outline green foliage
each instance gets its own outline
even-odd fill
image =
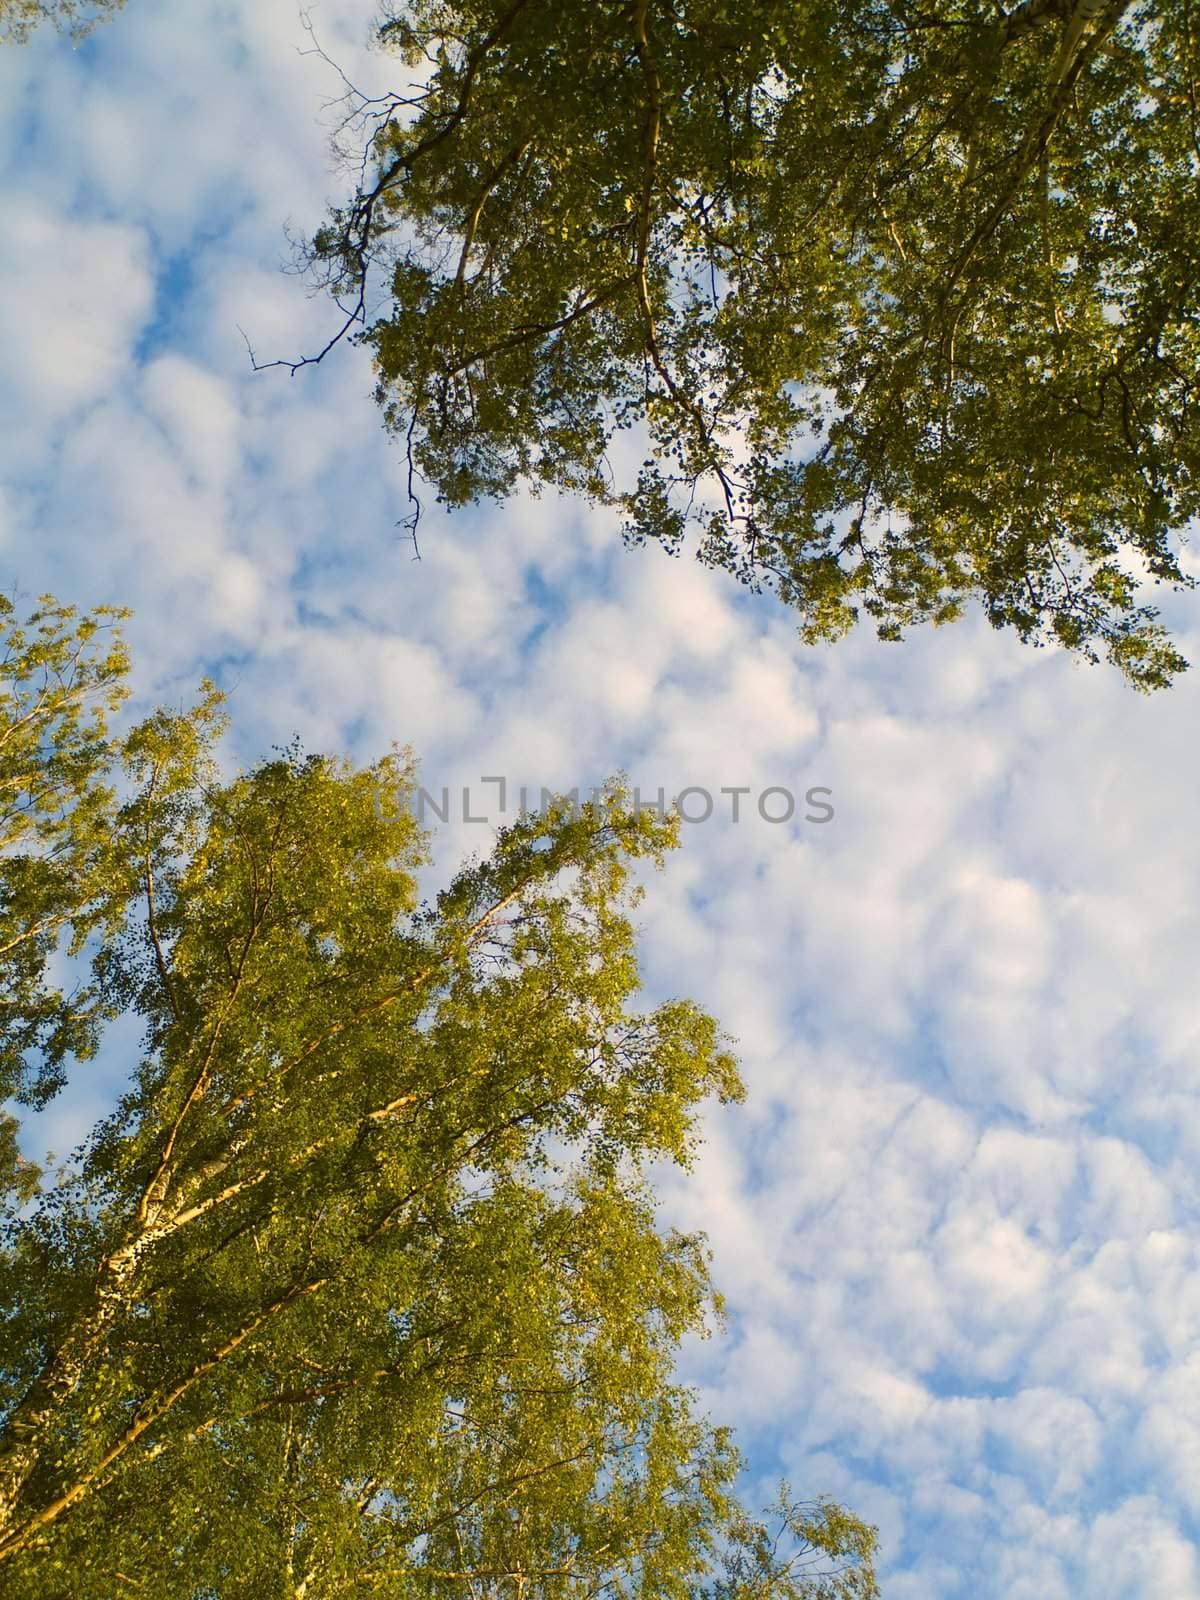
[[[146,1043],[126,1096],[66,1173],[36,1194],[0,1127],[0,1169],[25,1205],[0,1251],[0,1350],[0,1584],[6,1597],[233,1596],[586,1596],[864,1600],[874,1595],[872,1531],[836,1508],[780,1508],[776,1534],[741,1512],[731,1490],[739,1459],[726,1433],[707,1424],[671,1373],[675,1347],[715,1310],[703,1239],[659,1230],[645,1172],[651,1161],[688,1163],[701,1101],[741,1095],[736,1067],[714,1021],[686,1000],[639,1008],[629,868],[674,846],[675,825],[626,808],[619,794],[577,813],[567,805],[513,825],[431,905],[418,905],[415,877],[427,846],[409,814],[381,822],[375,798],[412,785],[402,752],[364,769],[291,750],[228,782],[210,762],[218,712],[210,696],[190,713],[154,716],[119,743],[123,799],[108,815],[111,840],[140,896],[103,935],[98,964],[108,991],[146,1022]]]
[[[776,1600],[873,1600],[878,1594],[872,1568],[875,1540],[874,1531],[826,1498],[812,1503],[792,1503],[784,1484],[768,1525],[737,1513],[731,1520],[730,1534],[723,1551],[723,1572],[712,1590],[712,1600],[754,1600],[762,1595]]]
[[[58,1086],[66,1058],[93,1053],[104,1008],[101,990],[95,985],[68,992],[50,977],[61,948],[76,957],[91,936],[116,927],[136,886],[127,864],[111,847],[116,798],[108,779],[113,755],[106,718],[123,700],[128,661],[116,626],[122,613],[103,608],[85,616],[48,598],[22,623],[11,601],[0,595],[0,1097],[17,1092],[35,1104]]]
[[[38,1190],[41,1174],[40,1169],[20,1155],[17,1140],[19,1124],[16,1118],[7,1113],[0,1112],[0,1206],[7,1210],[18,1208],[31,1200]]]
[[[77,42],[91,32],[97,22],[124,5],[125,0],[77,0],[0,0],[0,43],[25,43],[35,28],[45,22],[49,22]]]
[[[695,526],[700,557],[754,586],[771,584],[799,613],[805,640],[837,638],[864,612],[887,639],[914,623],[952,621],[975,596],[994,625],[1095,658],[1103,650],[1138,689],[1160,688],[1186,665],[1144,602],[1145,582],[1187,586],[1175,546],[1200,504],[1200,444],[1193,384],[1200,352],[1196,23],[1187,0],[1027,0],[1006,12],[981,0],[738,0],[604,0],[415,0],[394,8],[380,42],[426,74],[416,91],[361,103],[368,179],[314,239],[312,258],[376,358],[384,417],[448,505],[548,483],[622,508],[629,538],[677,548]],[[391,289],[390,309],[368,322],[369,281],[380,266]],[[646,429],[652,451],[637,471],[622,433]]]

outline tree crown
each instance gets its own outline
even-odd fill
[[[976,0],[942,0],[919,11],[905,1],[635,0],[411,0],[386,20],[380,41],[426,75],[415,90],[355,104],[366,139],[366,181],[316,236],[311,256],[374,356],[385,420],[405,441],[411,464],[450,506],[531,484],[574,490],[621,509],[629,538],[677,549],[695,527],[700,557],[796,607],[805,640],[836,638],[863,612],[891,639],[914,623],[952,621],[974,596],[994,624],[1093,658],[1104,651],[1138,689],[1160,688],[1186,665],[1145,602],[1146,584],[1187,585],[1176,544],[1198,507],[1196,170],[1196,35],[1185,0],[1026,0],[1006,13]],[[391,306],[371,317],[375,267],[382,267]]]
[[[732,1490],[739,1458],[727,1432],[706,1422],[673,1372],[677,1344],[718,1312],[703,1238],[659,1229],[647,1172],[654,1161],[689,1162],[703,1100],[741,1096],[737,1067],[716,1023],[689,1000],[640,1005],[630,867],[675,845],[675,823],[628,807],[618,790],[579,811],[563,803],[505,829],[486,859],[467,863],[433,904],[420,904],[415,880],[428,844],[406,809],[380,820],[378,798],[412,785],[411,761],[399,751],[365,768],[291,749],[229,780],[211,759],[220,710],[208,693],[191,712],[156,714],[105,748],[118,779],[84,762],[123,886],[115,918],[92,920],[98,985],[111,1005],[143,1019],[145,1044],[124,1096],[59,1180],[33,1195],[0,1129],[0,1155],[17,1190],[0,1251],[0,1365],[0,1564],[13,1599],[59,1591],[107,1600],[116,1581],[150,1597],[243,1595],[524,1595],[816,1600],[874,1596],[872,1531],[831,1503],[777,1508],[775,1530],[740,1510]],[[76,805],[63,822],[90,837],[91,811]]]

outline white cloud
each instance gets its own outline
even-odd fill
[[[1086,1572],[1087,1592],[1097,1600],[1157,1600],[1166,1595],[1191,1600],[1200,1593],[1200,1577],[1194,1548],[1161,1505],[1152,1496],[1136,1496],[1097,1517],[1088,1542]]]
[[[71,220],[19,195],[6,217],[6,274],[0,305],[0,340],[4,346],[7,380],[0,415],[10,445],[28,449],[77,410],[112,389],[132,366],[132,345],[150,309],[153,291],[146,238],[140,228],[104,220]]]

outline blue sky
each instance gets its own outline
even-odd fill
[[[1200,1360],[1198,1008],[1197,679],[1152,702],[1133,697],[1114,676],[995,634],[977,621],[887,647],[864,633],[830,650],[803,650],[785,612],[687,561],[623,550],[613,519],[552,497],[425,519],[419,563],[394,523],[405,511],[400,461],[379,426],[366,359],[350,348],[296,378],[249,372],[240,326],[263,358],[318,347],[329,329],[328,309],[285,274],[285,224],[309,230],[340,186],[327,149],[336,81],[311,53],[293,0],[135,0],[81,52],[50,36],[0,57],[5,238],[0,320],[0,582],[86,604],[130,603],[140,703],[182,698],[206,671],[231,691],[234,761],[290,740],[365,757],[400,740],[416,747],[430,787],[475,785],[483,774],[569,789],[623,767],[644,787],[829,787],[837,815],[827,826],[718,819],[694,827],[642,907],[647,987],[700,998],[739,1040],[749,1103],[709,1116],[705,1149],[690,1177],[663,1176],[664,1215],[708,1231],[732,1315],[726,1333],[684,1355],[712,1413],[738,1426],[765,1501],[780,1472],[802,1493],[833,1492],[881,1526],[888,1600],[1200,1599]],[[328,0],[311,11],[322,44],[365,88],[383,87],[387,64],[365,50],[372,8],[361,0]],[[38,1126],[60,1152],[85,1130],[135,1041],[115,1039],[105,1078],[76,1081]],[[441,866],[487,844],[487,828],[456,823],[438,831]],[[1182,605],[1183,649],[1200,661],[1199,610]]]

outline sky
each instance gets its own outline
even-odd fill
[[[683,1369],[715,1419],[735,1424],[749,1459],[747,1494],[768,1503],[782,1474],[800,1497],[830,1493],[879,1526],[886,1600],[1200,1600],[1200,1079],[1197,672],[1165,696],[1137,697],[1112,672],[1025,647],[976,619],[885,646],[864,631],[833,647],[802,648],[786,611],[686,559],[623,549],[614,518],[552,495],[424,518],[414,561],[397,449],[380,427],[366,354],[347,347],[297,376],[250,370],[243,330],[262,360],[320,348],[332,310],[281,267],[344,187],[329,150],[338,80],[306,35],[295,0],[132,0],[81,49],[50,34],[0,54],[0,352],[0,589],[131,607],[137,706],[185,701],[205,673],[228,691],[234,727],[228,759],[248,763],[289,740],[366,759],[400,741],[416,748],[428,790],[452,796],[435,841],[441,871],[489,843],[503,775],[509,790],[586,787],[623,768],[646,796],[707,788],[714,814],[693,824],[639,911],[647,993],[696,997],[737,1039],[749,1100],[709,1113],[695,1170],[660,1180],[664,1221],[706,1230],[730,1314],[726,1330],[684,1352]],[[397,65],[368,51],[371,0],[323,0],[308,12],[321,45],[363,89],[384,89]],[[102,1072],[80,1073],[29,1134],[63,1153],[110,1101],[131,1041],[118,1038]],[[1184,653],[1200,664],[1200,601],[1171,603]]]

